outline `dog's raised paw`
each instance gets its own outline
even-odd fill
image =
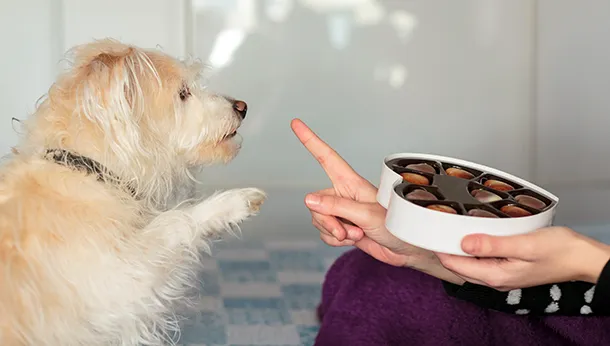
[[[262,205],[265,201],[267,196],[265,192],[259,189],[255,188],[246,188],[241,190],[243,193],[246,200],[247,200],[249,209],[251,213],[255,213],[259,212]]]
[[[190,212],[192,218],[199,222],[208,222],[211,220],[225,224],[225,223],[238,224],[248,218],[257,214],[261,206],[266,199],[266,194],[262,190],[254,188],[242,188],[229,190],[217,193],[205,200],[191,207]]]

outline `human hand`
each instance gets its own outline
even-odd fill
[[[291,123],[291,128],[300,141],[319,163],[329,178],[332,184],[332,188],[319,191],[317,193],[323,195],[333,195],[367,203],[372,203],[376,202],[377,189],[368,181],[356,173],[348,163],[340,157],[336,151],[335,151],[323,141],[305,124],[299,119],[294,119]],[[364,234],[361,229],[330,215],[322,215],[314,211],[312,214],[314,224],[322,225],[327,231],[323,240],[332,242],[330,245],[351,245],[362,238]],[[331,237],[337,239],[332,241]]]
[[[463,251],[476,257],[468,257],[443,254],[437,254],[442,264],[448,269],[460,276],[465,280],[476,284],[483,285],[502,291],[506,291],[518,288],[525,288],[545,284],[572,281],[581,281],[596,283],[603,268],[610,258],[610,246],[603,244],[565,227],[547,227],[528,234],[512,236],[492,236],[480,234],[467,236],[462,241],[462,247]]]
[[[393,236],[385,227],[385,220],[386,210],[376,202],[377,189],[369,182],[358,174],[329,146],[324,142],[300,120],[296,119],[291,122],[292,129],[301,142],[320,164],[330,179],[333,187],[310,194],[306,198],[306,204],[312,213],[312,223],[320,232],[321,239],[330,246],[356,246],[373,257],[385,263],[396,266],[409,266],[429,274],[454,283],[460,284],[464,281],[442,267],[436,256],[431,252],[408,244]]]

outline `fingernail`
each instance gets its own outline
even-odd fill
[[[469,236],[465,237],[462,243],[462,248],[464,252],[471,254],[475,253],[480,247],[480,241],[481,243],[480,237],[476,236]]]
[[[320,196],[314,194],[310,194],[306,196],[306,201],[305,201],[308,206],[317,206],[319,205],[321,200]]]

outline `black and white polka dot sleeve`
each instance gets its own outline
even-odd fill
[[[610,316],[610,260],[604,268],[597,283],[593,284],[578,281],[544,285],[529,288],[517,289],[507,292],[502,292],[483,286],[467,283],[461,286],[443,282],[446,293],[456,298],[470,302],[484,308],[515,314],[528,315],[599,316]]]

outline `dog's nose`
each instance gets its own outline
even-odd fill
[[[243,120],[246,116],[247,110],[247,105],[244,101],[238,100],[237,100],[233,102],[233,108],[240,116]]]

